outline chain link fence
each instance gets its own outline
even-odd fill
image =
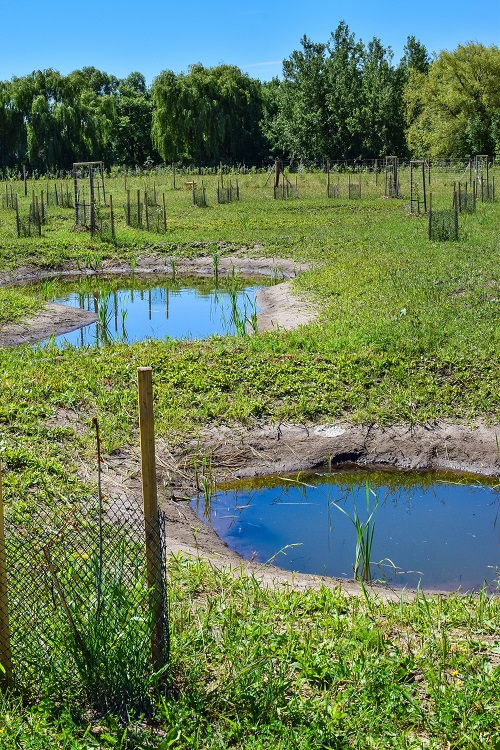
[[[83,693],[86,700],[98,710],[149,712],[151,691],[161,680],[168,659],[169,643],[168,616],[165,583],[165,520],[161,512],[145,527],[143,510],[125,499],[115,498],[91,501],[85,507],[61,506],[54,508],[38,508],[33,512],[11,512],[5,523],[5,556],[7,576],[8,606],[5,598],[0,600],[0,622],[9,621],[13,686],[17,692],[42,695],[58,685],[62,694],[73,692]]]

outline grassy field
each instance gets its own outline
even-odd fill
[[[319,321],[295,331],[193,341],[146,342],[129,346],[117,344],[95,350],[32,348],[1,350],[0,444],[6,503],[27,514],[34,505],[83,500],[95,490],[77,477],[80,465],[95,461],[90,418],[99,417],[104,451],[112,451],[136,438],[136,367],[146,365],[154,367],[156,433],[178,443],[204,425],[282,421],[427,422],[436,419],[499,422],[500,274],[499,203],[479,202],[475,214],[461,214],[459,242],[428,242],[426,217],[409,216],[407,172],[401,173],[402,200],[384,199],[384,179],[362,173],[362,199],[347,200],[347,175],[339,175],[340,199],[327,199],[325,174],[297,175],[298,199],[273,200],[271,180],[264,173],[238,176],[241,200],[224,206],[215,204],[216,177],[204,176],[209,206],[196,209],[181,176],[174,192],[171,175],[128,176],[127,189],[166,192],[167,234],[157,234],[125,227],[123,208],[126,195],[123,174],[106,180],[116,211],[116,238],[73,231],[74,211],[50,205],[42,237],[18,238],[13,210],[0,208],[0,272],[28,266],[57,273],[65,267],[100,269],[106,260],[127,259],[133,266],[139,257],[151,251],[170,257],[224,254],[243,247],[255,255],[309,262],[312,269],[294,280],[295,288],[318,304]],[[1,748],[174,747],[224,748],[312,747],[499,748],[498,660],[500,613],[497,599],[454,597],[386,605],[370,596],[354,600],[324,591],[301,594],[263,591],[251,578],[236,582],[205,567],[178,561],[171,566],[174,693],[157,704],[159,735],[109,719],[94,721],[74,696],[49,695],[46,699],[22,705],[14,698],[6,699],[0,714]],[[0,288],[0,323],[11,321],[44,304],[48,289]],[[433,207],[450,207],[454,182],[469,175],[434,170],[432,177]],[[76,431],[53,421],[54,414],[75,414],[81,428]],[[13,183],[23,214],[29,209],[20,183]],[[52,191],[55,183],[38,180],[35,192]],[[103,731],[93,734],[85,728],[101,721]]]

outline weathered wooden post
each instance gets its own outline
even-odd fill
[[[74,192],[75,214],[75,225],[79,225],[79,205],[78,184],[78,180],[76,166],[73,169],[73,182]]]
[[[9,611],[7,579],[6,556],[5,533],[2,491],[2,468],[0,463],[0,668],[0,689],[7,689],[12,683],[12,662],[10,636]]]
[[[111,193],[109,196],[110,206],[110,222],[111,234],[113,238],[115,235],[114,217],[113,206],[113,201]]]
[[[157,494],[153,402],[152,379],[152,367],[138,367],[138,393],[142,483],[144,514],[147,574],[151,621],[151,652],[154,669],[158,671],[164,667],[166,658],[163,603],[163,589],[161,555],[161,543]]]
[[[145,216],[146,230],[149,231],[149,219],[148,198],[148,194],[146,190],[144,192],[144,206]]]
[[[428,225],[428,236],[429,240],[432,240],[432,193],[430,193],[429,196],[429,204]]]
[[[16,220],[17,232],[19,238],[21,235],[21,226],[19,214],[19,208],[17,194],[15,200]]]

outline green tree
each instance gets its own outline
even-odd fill
[[[402,104],[402,89],[399,71],[392,66],[392,51],[383,47],[379,39],[374,38],[368,45],[363,58],[363,70],[359,112],[362,141],[361,150],[366,157],[378,157],[393,154],[403,155],[406,150],[404,110]]]
[[[148,89],[143,75],[135,71],[124,79],[118,81],[114,95],[114,108],[115,112],[111,128],[111,162],[116,164],[143,165],[148,161],[158,161],[158,155],[152,144],[152,119],[153,107],[151,95]]]
[[[265,131],[275,150],[286,155],[296,162],[306,162],[314,158],[313,154],[326,153],[329,133],[326,97],[325,55],[327,45],[314,43],[304,36],[301,41],[302,50],[294,51],[288,60],[283,61],[283,82],[278,86],[273,86],[277,99],[273,117],[266,122]]]
[[[0,82],[0,167],[7,167],[12,168],[27,163],[27,136],[25,124],[22,114],[15,105],[12,96],[12,85],[8,82]]]
[[[325,158],[338,159],[374,158],[392,153],[402,153],[405,147],[402,95],[404,80],[402,73],[392,65],[392,51],[383,47],[379,39],[375,38],[366,47],[361,41],[357,41],[345,22],[341,22],[326,44],[313,43],[305,37],[301,40],[302,50],[294,52],[283,64],[283,81],[268,92],[276,95],[276,106],[266,108],[265,132],[274,151],[279,151],[295,161],[318,162]]]
[[[487,47],[481,44],[472,43],[460,46],[454,52],[442,51],[430,65],[427,73],[415,69],[411,69],[405,92],[406,112],[409,125],[407,136],[410,149],[413,154],[420,156],[428,155],[433,158],[442,157],[458,157],[465,158],[478,153],[492,154],[500,149],[499,133],[500,127],[500,49],[494,45]]]
[[[154,109],[153,114],[153,141],[165,162],[190,159],[198,163],[215,163],[220,160],[229,161],[239,161],[255,158],[258,153],[262,139],[259,128],[259,123],[262,117],[262,84],[241,72],[236,66],[222,65],[210,69],[199,64],[191,66],[187,74],[177,75],[171,71],[164,71],[154,80],[152,92]]]

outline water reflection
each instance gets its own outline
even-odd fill
[[[351,471],[282,477],[269,477],[256,482],[221,488],[212,496],[208,512],[204,512],[196,498],[192,503],[201,517],[208,518],[220,536],[245,558],[265,562],[272,560],[282,567],[300,572],[380,580],[399,586],[422,586],[426,588],[477,590],[487,581],[493,587],[498,576],[494,571],[500,563],[499,515],[500,511],[500,486],[497,480],[487,480],[468,475],[454,475],[432,472],[371,471],[355,469]]]
[[[263,283],[249,282],[234,276],[223,285],[219,280],[219,286],[215,289],[212,283],[181,279],[176,281],[169,279],[151,282],[149,286],[138,286],[136,279],[124,279],[101,282],[85,280],[68,284],[52,284],[50,298],[55,302],[91,311],[97,315],[98,322],[52,339],[56,346],[101,346],[116,342],[132,343],[149,338],[205,338],[211,335],[242,335],[256,329],[256,314],[255,293]]]

